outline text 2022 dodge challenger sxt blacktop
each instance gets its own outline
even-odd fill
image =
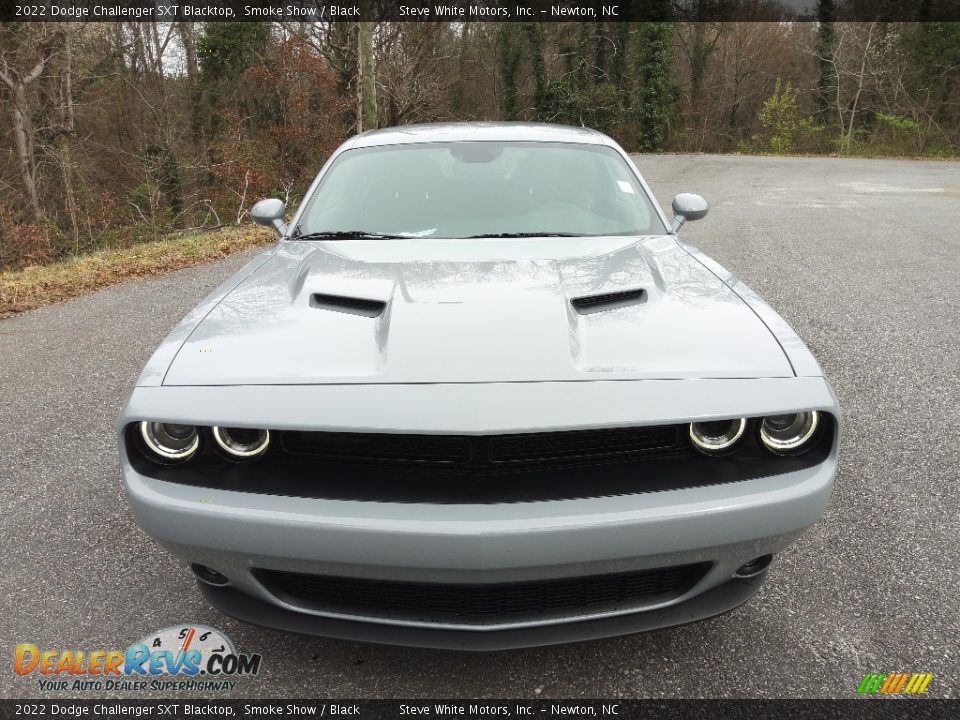
[[[732,609],[756,591],[772,559],[822,515],[836,472],[840,420],[835,394],[809,350],[778,314],[715,262],[677,237],[680,224],[706,215],[707,203],[697,195],[678,195],[668,220],[628,156],[610,138],[588,129],[544,125],[483,123],[415,126],[368,132],[345,142],[323,167],[288,226],[280,200],[261,201],[251,215],[278,230],[282,238],[214,291],[174,329],[149,360],[119,421],[120,456],[129,500],[143,529],[191,566],[207,599],[230,615],[276,628],[343,638],[428,646],[490,649],[562,642],[647,630],[698,620]]]

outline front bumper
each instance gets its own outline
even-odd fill
[[[418,645],[488,649],[593,638],[690,622],[731,609],[749,597],[758,583],[733,580],[736,569],[753,558],[780,552],[823,513],[831,490],[835,465],[829,461],[807,471],[723,485],[630,496],[505,505],[459,506],[401,505],[254,495],[177,485],[142,477],[127,467],[127,488],[137,518],[146,531],[179,557],[217,570],[231,580],[230,590],[204,588],[205,594],[225,611],[252,622],[321,635]],[[665,604],[621,608],[588,615],[573,614],[544,620],[476,625],[437,625],[390,617],[389,608],[375,618],[322,612],[276,597],[253,575],[254,568],[324,575],[440,583],[495,583],[597,575],[702,562],[712,563],[709,570],[693,588]]]
[[[236,492],[163,482],[137,473],[120,448],[126,487],[135,515],[145,531],[183,560],[216,569],[230,580],[229,588],[202,587],[205,596],[230,615],[276,628],[349,639],[447,648],[492,649],[573,641],[659,628],[699,620],[734,608],[756,591],[761,578],[735,579],[737,568],[757,557],[782,551],[821,516],[829,499],[836,469],[837,437],[829,458],[815,467],[759,479],[667,491],[553,501],[479,504],[428,504],[316,499]],[[482,624],[431,622],[391,613],[390,607],[371,615],[331,612],[274,594],[257,578],[256,569],[386,581],[458,584],[505,583],[593,576],[683,565],[709,562],[709,569],[690,589],[665,601]],[[240,407],[250,408],[234,388],[220,388],[233,399],[220,405],[199,400],[196,408],[172,409],[144,401],[137,388],[120,425],[143,418],[215,424],[240,417]],[[740,395],[740,413],[765,414],[806,406],[837,414],[832,394],[822,378],[765,381],[767,389],[803,387],[807,402],[800,403],[790,392]],[[723,407],[709,414],[689,399],[676,419],[731,415],[732,401],[700,385],[702,402]],[[456,432],[488,432],[482,412],[465,415],[474,426],[467,427],[420,406],[415,414]],[[173,396],[211,388],[149,388],[149,395],[171,404]],[[262,424],[284,427],[277,399],[258,412],[272,415]],[[535,419],[508,429],[531,431],[564,426]],[[663,388],[657,383],[611,383],[620,399],[634,387]],[[726,394],[742,381],[704,381]],[[300,418],[294,427],[325,428],[329,425]],[[650,407],[641,400],[633,406],[633,423],[639,408]],[[580,410],[579,416],[598,411],[596,404]],[[525,421],[530,405],[514,416]],[[458,388],[460,398],[475,390]],[[423,432],[430,428],[403,427]]]

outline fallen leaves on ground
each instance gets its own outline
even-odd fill
[[[45,265],[29,266],[21,270],[0,272],[0,318],[9,317],[29,310],[81,296],[132,279],[160,274],[227,257],[233,254],[268,245],[276,240],[271,231],[253,225],[210,232],[170,237],[150,242],[143,242],[127,248],[106,250]]]

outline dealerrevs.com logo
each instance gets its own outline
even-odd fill
[[[43,649],[33,643],[20,643],[15,647],[13,670],[19,676],[37,675],[38,689],[48,691],[92,691],[131,690],[175,691],[179,690],[232,691],[240,677],[255,675],[260,671],[261,654],[239,654],[229,637],[214,628],[198,625],[182,625],[168,627],[148,635],[124,649],[65,650]]]

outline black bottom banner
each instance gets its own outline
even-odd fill
[[[839,718],[854,720],[879,718],[947,720],[960,717],[960,701],[935,699],[898,699],[804,700],[534,700],[512,699],[482,700],[297,700],[271,699],[229,700],[178,699],[162,700],[0,700],[0,718],[242,718],[283,717],[336,719],[343,718],[424,718],[485,720],[489,718],[592,718],[662,720],[737,720],[741,718],[753,720],[788,720],[812,718]]]

